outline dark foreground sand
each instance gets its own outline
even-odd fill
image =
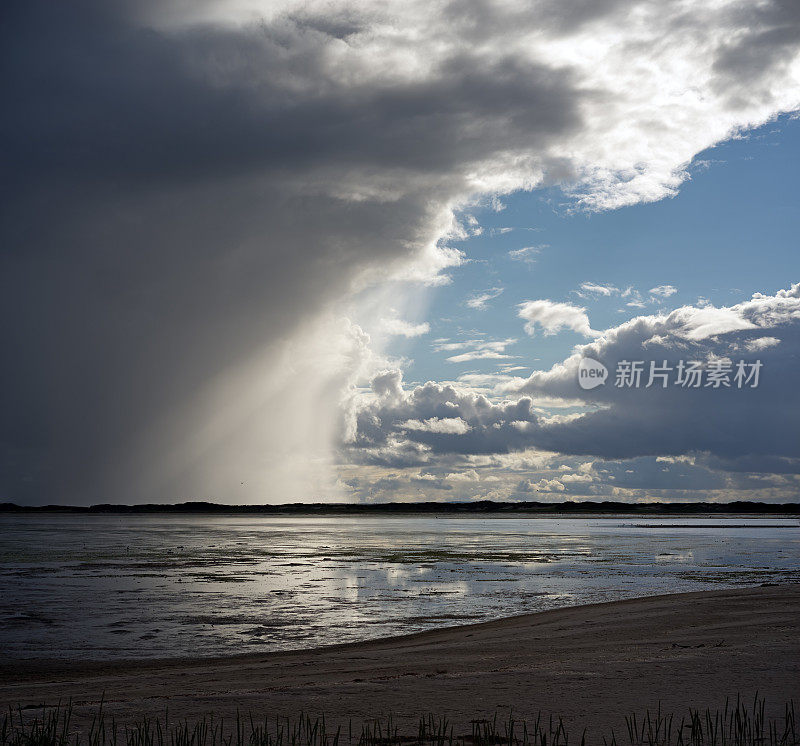
[[[590,734],[624,729],[623,715],[657,707],[681,713],[688,707],[716,707],[738,692],[751,699],[758,690],[774,715],[786,700],[800,696],[800,585],[775,586],[669,595],[564,609],[407,636],[292,653],[262,654],[223,659],[115,664],[60,664],[0,662],[0,707],[37,705],[72,698],[79,716],[93,710],[105,692],[105,710],[124,721],[169,710],[170,718],[195,718],[212,712],[227,717],[238,709],[260,715],[326,714],[330,720],[363,720],[392,713],[402,721],[430,712],[445,715],[468,733],[471,718],[512,711],[521,718],[533,718],[538,711],[563,715],[571,730],[589,726]]]

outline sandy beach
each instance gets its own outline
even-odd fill
[[[563,716],[570,727],[620,731],[625,713],[658,707],[681,713],[688,707],[721,707],[726,697],[763,695],[772,714],[800,692],[800,585],[783,585],[658,596],[568,608],[387,639],[303,651],[208,659],[112,663],[0,662],[0,706],[30,707],[72,699],[79,719],[94,711],[103,696],[106,712],[123,722],[169,710],[170,718],[195,718],[211,713],[227,717],[239,710],[260,715],[324,714],[331,720],[357,721],[392,714],[403,723],[429,712],[446,715],[463,728],[473,718],[495,714],[532,718],[539,712]]]

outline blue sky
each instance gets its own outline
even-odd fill
[[[404,376],[408,382],[451,380],[466,372],[493,373],[504,363],[526,367],[516,375],[527,375],[532,368],[547,368],[566,357],[572,346],[587,340],[569,329],[547,337],[539,330],[533,338],[525,334],[516,304],[533,299],[564,301],[586,307],[594,329],[604,329],[637,315],[694,303],[703,298],[718,306],[733,304],[755,292],[773,292],[800,278],[800,210],[797,203],[797,166],[800,161],[800,118],[783,118],[699,154],[692,163],[691,176],[674,197],[599,213],[574,210],[565,195],[554,189],[519,192],[501,199],[504,209],[497,211],[490,206],[466,211],[478,220],[482,233],[450,244],[464,251],[469,262],[449,272],[453,283],[432,290],[411,320],[431,323],[431,333],[409,340],[396,336],[389,351],[409,360]],[[445,362],[455,352],[434,352],[432,339],[473,339],[480,335],[490,339],[517,339],[505,350],[515,360],[477,360],[464,363]],[[639,290],[647,304],[645,308],[627,307],[629,298],[575,295],[583,281]],[[478,311],[465,304],[468,299],[501,287],[502,292]],[[669,284],[678,291],[653,303],[648,289]],[[512,260],[508,252],[536,246],[530,262]]]

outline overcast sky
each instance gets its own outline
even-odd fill
[[[797,499],[800,482],[800,287],[797,167],[800,150],[800,7],[794,2],[555,0],[535,2],[342,2],[27,0],[5,4],[2,29],[3,145],[0,297],[3,341],[0,499],[22,503],[173,502],[196,499],[236,502],[423,499]],[[695,362],[705,377],[699,386],[617,386],[617,369],[624,360],[664,366],[676,377],[683,362]],[[582,358],[595,359],[610,371],[604,384],[588,390],[577,384]],[[708,385],[710,372],[729,366],[728,385]],[[758,360],[759,380],[735,379],[738,364],[751,371]]]

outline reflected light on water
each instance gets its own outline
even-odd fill
[[[403,633],[559,607],[645,595],[800,579],[800,534],[797,520],[756,519],[650,519],[645,527],[626,517],[598,518],[269,517],[263,516],[21,516],[0,517],[0,645],[10,657],[112,658],[217,655],[309,647]]]

